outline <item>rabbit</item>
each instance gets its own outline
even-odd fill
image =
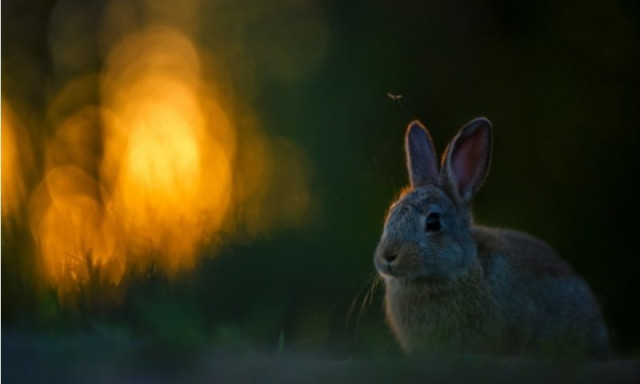
[[[530,235],[513,230],[484,227],[473,224],[471,214],[471,201],[487,176],[491,158],[492,124],[485,118],[477,118],[464,125],[447,147],[438,172],[436,153],[429,133],[418,120],[411,122],[406,130],[405,149],[410,185],[390,207],[374,257],[375,268],[384,281],[385,291],[384,305],[388,323],[402,350],[408,353],[447,351],[454,353],[549,356],[570,355],[608,357],[611,353],[608,333],[599,306],[586,282],[544,242]]]

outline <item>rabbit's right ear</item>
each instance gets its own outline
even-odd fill
[[[457,200],[464,204],[469,203],[486,178],[490,164],[491,146],[491,123],[485,118],[476,118],[465,125],[448,146],[443,158],[441,182],[444,188],[448,189]]]
[[[407,166],[409,173],[412,188],[420,187],[429,183],[436,183],[438,178],[437,160],[434,147],[429,133],[423,125],[418,121],[414,119],[408,126],[405,139],[405,146]]]

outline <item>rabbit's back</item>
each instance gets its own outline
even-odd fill
[[[512,230],[474,227],[473,234],[477,244],[478,256],[491,289],[494,302],[504,318],[507,336],[513,349],[539,350],[543,352],[605,354],[609,354],[609,343],[606,329],[600,309],[587,284],[573,269],[569,264],[558,256],[552,248],[542,241],[527,234]]]

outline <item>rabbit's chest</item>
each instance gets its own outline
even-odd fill
[[[389,286],[386,302],[387,317],[404,349],[410,351],[434,349],[449,349],[475,351],[495,339],[497,322],[492,320],[492,314],[491,305],[481,296],[470,298],[468,294],[462,295],[455,293],[436,295],[426,295],[422,292],[416,293],[409,290],[395,290]]]

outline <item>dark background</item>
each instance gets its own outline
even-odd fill
[[[265,134],[288,139],[302,148],[310,160],[308,188],[313,197],[309,215],[293,225],[250,236],[225,231],[218,246],[204,245],[196,268],[169,278],[152,267],[108,292],[81,287],[74,300],[64,301],[37,274],[38,253],[27,223],[28,203],[14,217],[2,217],[2,334],[40,337],[86,334],[131,340],[151,340],[181,348],[215,347],[292,352],[327,352],[336,357],[382,356],[399,354],[382,315],[380,288],[367,295],[374,278],[372,258],[387,207],[407,182],[402,144],[406,123],[417,117],[429,128],[439,153],[466,120],[486,115],[494,124],[493,162],[488,180],[474,202],[476,222],[526,231],[549,242],[589,283],[600,302],[616,348],[623,355],[637,355],[640,349],[640,300],[637,275],[640,268],[637,246],[640,186],[639,72],[640,62],[638,3],[633,1],[394,1],[351,2],[337,1],[270,1],[256,6],[253,1],[203,1],[195,14],[199,25],[188,32],[194,41],[217,54],[228,70],[225,80],[243,106],[259,121]],[[47,111],[54,97],[72,77],[101,70],[105,58],[98,48],[99,20],[109,2],[8,0],[2,2],[2,97],[26,128],[33,147],[33,170],[23,176],[27,191],[34,189],[43,173],[42,143],[56,130]],[[72,36],[82,49],[80,64],[60,68],[54,50],[67,43],[59,36]],[[72,27],[68,35],[54,33],[52,15]],[[165,12],[162,21],[179,29],[185,26]],[[142,20],[148,6],[145,1],[132,2]],[[83,96],[99,105],[98,93]],[[399,101],[390,100],[387,93],[403,95]],[[321,48],[307,49],[310,44],[322,44]]]

